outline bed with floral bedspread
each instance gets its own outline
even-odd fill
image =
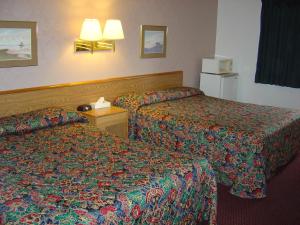
[[[140,142],[129,142],[111,135],[101,132],[84,122],[84,118],[74,112],[67,112],[61,109],[53,108],[0,119],[0,224],[107,224],[111,225],[120,224],[199,224],[208,220],[210,224],[216,224],[216,182],[213,171],[206,159],[192,157],[187,154],[166,151],[161,148],[155,148]]]
[[[159,91],[149,92],[140,95],[132,94],[118,97],[115,101],[115,105],[128,109],[130,113],[130,130],[129,134],[132,139],[142,140],[146,142],[167,148],[183,152],[190,152],[206,156],[216,172],[217,181],[226,185],[231,185],[230,193],[245,198],[262,198],[266,196],[266,181],[281,167],[288,163],[300,148],[300,110],[295,110],[229,101],[206,96],[199,89],[187,88],[183,87]]]

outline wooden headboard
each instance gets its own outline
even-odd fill
[[[46,86],[30,88],[20,89],[5,91],[0,91],[0,117],[21,113],[52,106],[62,106],[76,109],[77,106],[81,104],[93,102],[97,100],[101,96],[103,96],[110,101],[114,100],[117,96],[131,92],[141,93],[145,91],[163,89],[182,86],[183,72],[181,71],[176,71],[170,72],[125,77],[75,83],[63,84],[52,86]]]

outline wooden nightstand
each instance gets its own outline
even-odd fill
[[[124,138],[128,138],[128,114],[127,110],[118,107],[112,106],[113,107],[98,109],[94,109],[90,111],[83,112],[84,115],[87,116],[90,122],[95,124],[95,126],[101,130],[105,130],[118,136]]]

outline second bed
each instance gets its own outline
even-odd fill
[[[266,190],[267,180],[281,167],[287,164],[300,148],[300,111],[281,108],[236,102],[205,96],[200,90],[192,88],[175,88],[166,90],[149,92],[141,94],[131,94],[120,96],[115,100],[114,105],[129,109],[130,117],[129,122],[130,130],[129,134],[132,139],[140,140],[163,147],[167,149],[203,155],[207,157],[215,170],[219,182],[231,186],[231,193],[244,198],[262,198],[266,196]]]

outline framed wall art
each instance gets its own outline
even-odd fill
[[[18,21],[0,21],[0,67],[7,67],[30,66],[37,65],[37,45],[36,26],[36,22]]]
[[[141,28],[141,58],[155,58],[166,57],[167,37],[167,26],[160,26],[146,25],[142,25]]]

